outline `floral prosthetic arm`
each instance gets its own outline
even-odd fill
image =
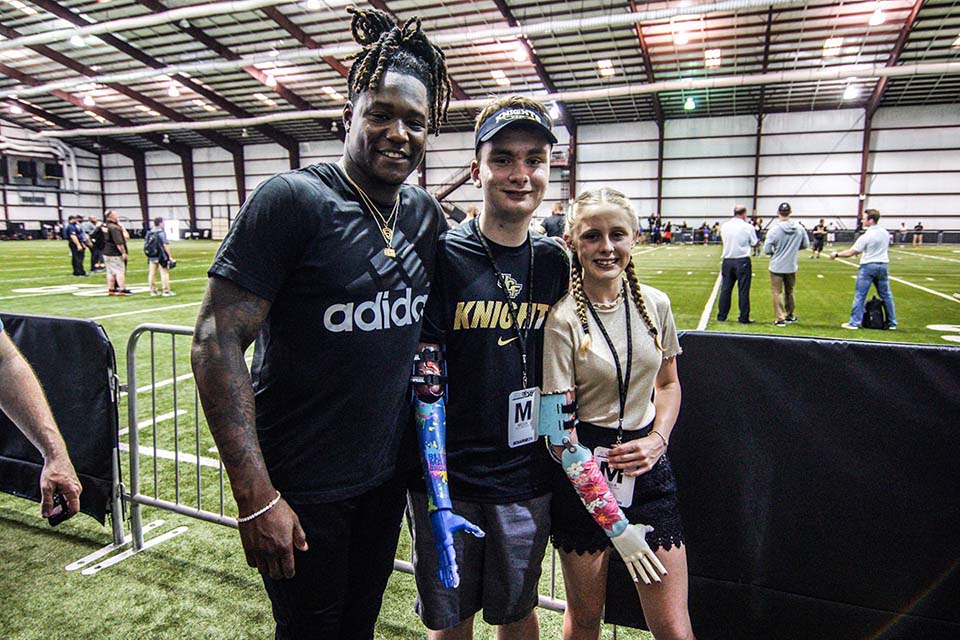
[[[592,517],[603,530],[624,561],[634,581],[651,584],[651,580],[660,582],[660,577],[668,572],[650,548],[645,539],[646,534],[654,528],[644,524],[630,524],[612,492],[592,453],[584,446],[572,441],[569,431],[574,428],[573,414],[576,409],[572,390],[565,393],[543,394],[541,398],[539,433],[547,438],[551,447],[563,447],[560,462],[564,471],[585,507]]]
[[[448,588],[455,588],[460,584],[453,535],[459,531],[465,531],[477,537],[484,537],[484,533],[480,528],[453,512],[447,477],[445,441],[445,410],[443,397],[431,393],[431,387],[437,389],[442,378],[439,374],[439,353],[434,349],[424,349],[418,357],[418,375],[412,377],[417,389],[415,407],[417,434],[428,498],[428,512],[438,560],[438,571],[441,582]]]

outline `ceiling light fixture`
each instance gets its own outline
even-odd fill
[[[559,118],[561,114],[559,107],[556,103],[552,103],[549,109],[549,114],[551,118],[555,120]]]
[[[305,6],[307,10],[314,11],[318,10],[322,8],[322,3],[318,0],[307,0]]]
[[[856,81],[856,78],[850,78],[848,82],[851,82],[846,87],[843,93],[842,99],[845,101],[849,101],[857,99],[861,93],[860,87],[857,85],[852,83]]]
[[[704,54],[705,62],[705,66],[709,68],[715,68],[721,65],[721,49],[707,49]]]
[[[265,85],[272,88],[277,87],[277,81],[273,73],[267,72],[264,82]]]
[[[84,96],[82,103],[86,106],[91,107],[97,105],[91,93]]]
[[[181,94],[179,87],[179,84],[175,82],[171,82],[168,88],[167,93],[169,97],[179,97]]]
[[[598,60],[597,64],[600,76],[607,77],[616,75],[616,71],[613,65],[612,60],[608,59]]]
[[[870,17],[869,22],[869,26],[878,26],[884,24],[886,18],[884,13],[878,1],[877,7]]]
[[[843,37],[830,37],[824,43],[822,57],[834,57],[839,55],[843,42]]]
[[[951,46],[954,49],[960,49],[960,34],[958,34],[957,38],[956,38]]]
[[[163,144],[170,144],[171,140],[169,134],[164,133],[162,139]]]
[[[9,109],[10,113],[18,115],[24,113],[24,110],[18,104],[14,103],[11,103]]]
[[[693,97],[688,97],[685,101],[683,107],[685,111],[691,111],[695,109],[697,105]]]
[[[511,86],[511,81],[506,75],[504,71],[497,69],[491,71],[491,75],[499,86]]]
[[[241,135],[244,139],[245,138],[249,137],[249,134],[247,128],[242,128]]]
[[[69,41],[72,46],[79,48],[85,46],[85,42],[83,37],[79,34],[75,34],[71,36]]]
[[[515,46],[512,57],[515,62],[521,63],[529,61],[529,54],[526,46],[522,42],[518,41]]]

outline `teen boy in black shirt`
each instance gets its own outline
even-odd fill
[[[499,625],[498,639],[538,637],[536,611],[538,578],[549,530],[549,480],[553,468],[534,424],[532,432],[510,422],[514,411],[511,395],[540,385],[543,324],[550,307],[566,293],[569,271],[568,258],[558,242],[527,231],[534,212],[542,201],[549,177],[549,157],[555,138],[543,104],[516,95],[493,102],[479,114],[472,174],[475,185],[483,189],[483,214],[446,233],[438,250],[436,274],[425,314],[423,342],[443,350],[448,374],[446,465],[453,511],[482,528],[487,537],[479,538],[461,533],[453,537],[460,582],[455,590],[441,584],[426,495],[414,487],[409,496],[415,539],[414,563],[418,590],[417,610],[433,639],[470,637],[474,614],[481,609],[488,624]]]
[[[349,102],[344,106],[345,148],[337,164],[320,164],[277,175],[263,183],[245,203],[211,267],[209,287],[198,319],[193,350],[193,367],[204,410],[227,471],[238,507],[240,538],[249,564],[259,569],[272,602],[277,638],[370,638],[393,561],[404,503],[404,484],[393,478],[407,402],[406,390],[444,216],[435,200],[418,188],[403,183],[422,160],[428,127],[436,130],[445,113],[450,92],[443,57],[412,20],[402,28],[381,12],[351,9],[353,36],[363,48],[349,75]],[[251,383],[242,354],[256,337]]]

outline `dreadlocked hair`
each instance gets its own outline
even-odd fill
[[[415,77],[424,83],[428,91],[430,102],[430,126],[438,136],[441,123],[445,122],[451,91],[451,84],[448,76],[444,52],[431,42],[422,30],[420,18],[415,16],[400,24],[394,21],[387,13],[374,9],[362,9],[351,6],[346,9],[352,15],[351,30],[354,39],[361,47],[351,68],[348,79],[350,101],[366,89],[379,89],[385,72],[392,70]]]
[[[584,335],[579,346],[579,350],[581,354],[585,354],[589,349],[591,345],[591,339],[587,317],[586,298],[583,290],[582,281],[582,266],[579,261],[577,254],[573,251],[572,255],[571,268],[570,289],[575,302],[577,315],[583,331]]]
[[[653,339],[656,348],[660,353],[664,352],[659,336],[658,330],[652,321],[647,310],[640,288],[640,284],[635,269],[632,259],[627,264],[625,271],[632,299],[647,327],[649,333]]]

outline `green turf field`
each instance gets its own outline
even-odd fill
[[[0,638],[272,638],[272,623],[268,602],[255,571],[246,567],[234,530],[154,509],[144,510],[144,523],[164,519],[156,534],[185,524],[187,533],[90,577],[63,570],[65,566],[111,542],[110,532],[86,516],[76,517],[52,531],[38,516],[38,505],[0,494],[0,561],[4,563],[0,591]],[[720,259],[719,246],[639,247],[636,258],[640,279],[669,293],[679,329],[696,329],[705,317],[707,330],[953,345],[960,342],[960,248],[927,246],[920,249],[892,248],[890,265],[900,329],[896,332],[844,330],[854,289],[855,262],[801,257],[797,296],[798,324],[774,328],[765,258],[754,259],[753,326],[716,322],[715,290]],[[129,336],[142,323],[193,326],[206,281],[205,271],[217,246],[213,242],[183,241],[173,247],[179,265],[171,274],[176,298],[152,298],[146,292],[146,262],[136,240],[127,285],[139,293],[130,297],[107,297],[103,273],[80,279],[70,276],[69,252],[64,241],[0,242],[0,308],[5,312],[91,318],[102,324],[117,350],[121,378],[126,382],[126,349]],[[214,444],[199,414],[189,363],[189,338],[145,334],[137,348],[136,387],[149,389],[137,394],[140,446],[164,452],[181,451],[179,460],[141,456],[142,492],[190,505],[218,512],[221,480]],[[377,630],[377,638],[401,639],[426,637],[412,610],[414,587],[411,575],[393,574]],[[540,614],[544,638],[560,637],[560,615],[546,610]],[[403,532],[398,557],[409,559],[409,538]],[[224,512],[232,517],[237,513],[227,488]],[[121,429],[128,428],[127,400],[121,400]],[[649,638],[648,634],[619,630],[619,638]],[[479,624],[477,638],[494,638],[491,628]],[[549,591],[550,571],[546,569],[541,594]],[[127,453],[123,453],[124,479],[129,483]],[[557,579],[558,597],[563,598],[562,581]]]

